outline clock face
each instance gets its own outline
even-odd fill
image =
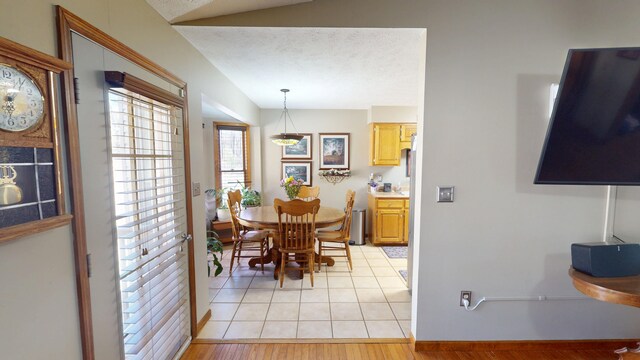
[[[30,76],[13,66],[5,64],[0,64],[0,130],[15,132],[27,130],[37,125],[43,117],[44,113],[44,98],[40,89]]]

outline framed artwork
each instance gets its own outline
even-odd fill
[[[304,181],[303,185],[308,186],[312,186],[312,161],[298,162],[288,162],[282,161],[282,177],[283,179],[287,177],[292,176],[296,179],[300,179]]]
[[[299,134],[304,136],[302,140],[295,145],[282,146],[282,159],[287,159],[312,160],[312,134]]]
[[[349,159],[350,160],[350,133],[319,133],[320,151],[320,170],[337,169],[350,169]]]

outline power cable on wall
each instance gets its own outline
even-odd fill
[[[593,300],[587,297],[581,296],[548,296],[542,295],[540,296],[518,297],[482,297],[475,305],[471,306],[469,300],[463,298],[462,300],[465,310],[470,311],[474,311],[481,304],[485,302],[504,301],[556,301],[579,300]]]

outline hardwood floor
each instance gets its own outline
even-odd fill
[[[381,360],[399,359],[416,360],[594,360],[617,359],[613,351],[603,350],[562,351],[512,351],[446,352],[413,352],[407,343],[373,344],[375,343],[351,344],[225,344],[191,344],[181,360],[242,360],[246,359],[301,360],[323,359],[340,360],[356,360],[360,359]]]

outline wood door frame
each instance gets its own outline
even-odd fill
[[[90,288],[87,259],[87,242],[84,212],[84,202],[80,156],[80,145],[73,69],[62,72],[62,88],[67,148],[67,157],[73,218],[72,227],[74,235],[74,253],[78,307],[83,358],[89,360],[95,359],[91,305]],[[60,6],[56,6],[59,49],[59,57],[73,64],[72,33],[75,33],[115,53],[164,80],[182,89],[182,100],[184,141],[185,181],[187,221],[187,232],[193,234],[192,194],[191,179],[187,84],[172,73]],[[194,249],[194,241],[189,241],[188,246],[188,263],[190,307],[190,327],[192,339],[197,336],[198,324],[197,318]]]

